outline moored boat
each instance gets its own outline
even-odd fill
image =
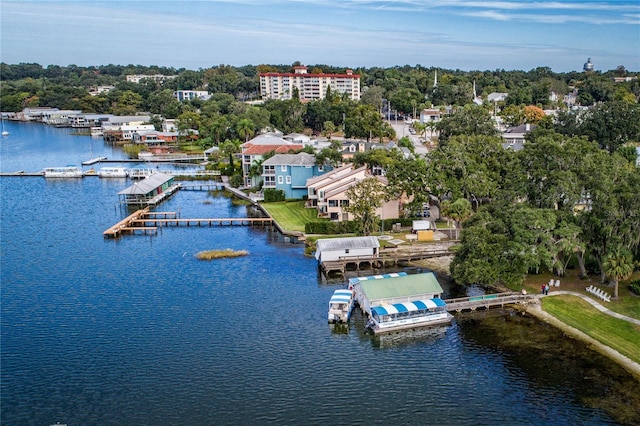
[[[43,170],[44,177],[51,178],[79,178],[83,176],[82,170],[75,166],[62,166],[60,167],[50,167]]]
[[[335,290],[329,302],[328,321],[330,323],[345,323],[349,320],[354,304],[354,293],[352,290],[340,289],[339,290]]]
[[[150,176],[156,172],[156,170],[152,169],[147,169],[133,168],[128,170],[128,174],[131,179],[143,179]]]
[[[448,323],[453,319],[452,315],[447,311],[446,304],[442,299],[434,298],[394,304],[390,305],[382,305],[371,307],[371,316],[367,324],[367,328],[371,329],[375,334],[399,330]]]
[[[128,169],[123,167],[102,167],[97,173],[99,177],[108,178],[126,178],[128,175]]]

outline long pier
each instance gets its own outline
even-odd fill
[[[273,219],[269,218],[251,218],[247,217],[243,218],[167,218],[161,219],[149,217],[135,218],[130,222],[132,226],[188,226],[186,227],[195,226],[243,226],[270,225],[273,223]]]
[[[176,212],[150,212],[148,207],[138,210],[104,231],[103,236],[107,238],[116,238],[126,233],[132,233],[141,232],[145,234],[149,233],[156,234],[159,227],[168,226],[175,226],[198,227],[207,226],[211,227],[216,226],[270,226],[274,224],[273,218],[251,218],[247,217],[241,218],[177,218]]]
[[[447,249],[440,249],[436,250],[417,250],[413,252],[381,252],[376,256],[362,256],[344,257],[337,260],[320,262],[320,268],[325,275],[336,274],[343,274],[348,270],[379,269],[390,266],[395,266],[413,261],[437,257],[449,256],[453,253]]]

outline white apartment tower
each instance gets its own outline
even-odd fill
[[[326,96],[327,88],[331,87],[331,92],[341,94],[345,93],[353,100],[360,100],[360,75],[354,74],[351,69],[347,69],[345,74],[308,74],[306,66],[294,66],[294,73],[260,73],[260,91],[263,99],[277,99],[284,100],[291,99],[293,94],[293,89],[297,88],[299,95],[301,101],[309,101],[322,99]]]

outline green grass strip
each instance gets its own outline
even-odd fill
[[[640,327],[630,322],[612,317],[599,311],[585,301],[577,297],[568,295],[561,295],[542,299],[542,307],[547,312],[568,325],[583,332],[598,341],[624,355],[635,362],[640,363]]]
[[[262,203],[260,204],[269,214],[284,230],[290,231],[305,232],[305,223],[318,221],[317,214],[317,209],[313,208],[305,208],[305,201],[283,201],[285,202]]]

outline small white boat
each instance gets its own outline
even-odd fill
[[[49,178],[79,178],[83,176],[82,170],[75,166],[63,166],[61,167],[51,167],[43,169],[44,177]]]
[[[328,323],[345,323],[349,320],[354,304],[354,294],[353,290],[342,289],[338,290],[335,290],[329,302],[328,319]]]
[[[128,175],[128,169],[123,167],[102,167],[97,173],[99,177],[106,178],[126,178]]]
[[[145,169],[133,168],[128,170],[128,176],[132,179],[143,179],[150,176],[156,172],[156,170],[152,169]]]
[[[367,328],[370,328],[375,334],[398,330],[421,327],[452,322],[452,316],[447,310],[445,302],[438,298],[424,300],[417,300],[409,302],[377,306],[371,308],[371,316],[367,324]]]

